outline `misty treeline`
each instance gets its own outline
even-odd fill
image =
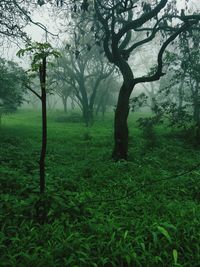
[[[0,104],[0,267],[58,266],[111,267],[200,266],[200,164],[199,159],[200,135],[200,22],[199,0],[0,0]],[[11,58],[7,51],[12,51],[16,48],[16,57]],[[38,31],[42,41],[37,41],[33,38]]]
[[[108,105],[115,109],[114,130],[114,143],[113,156],[114,160],[127,159],[128,147],[128,127],[127,122],[130,106],[137,105],[140,98],[132,99],[130,104],[131,95],[137,85],[143,84],[145,95],[149,99],[143,103],[151,101],[151,108],[158,118],[162,114],[170,114],[174,123],[185,124],[187,119],[191,123],[190,117],[193,112],[192,119],[199,133],[199,102],[198,98],[199,80],[198,68],[199,60],[199,14],[195,13],[190,5],[190,1],[186,1],[180,10],[177,5],[176,1],[169,0],[153,1],[126,0],[122,1],[38,1],[5,1],[0,2],[0,8],[3,12],[0,28],[1,36],[23,40],[28,45],[32,42],[31,37],[25,31],[26,25],[31,23],[43,29],[46,36],[53,37],[52,33],[42,24],[34,20],[31,14],[33,10],[44,7],[54,17],[60,16],[59,20],[64,28],[66,35],[61,47],[54,47],[60,54],[58,58],[47,60],[47,84],[46,91],[47,95],[58,95],[63,103],[63,108],[66,113],[70,98],[72,108],[79,107],[86,125],[91,125],[96,114],[100,111],[104,114]],[[132,67],[140,52],[145,62],[145,53],[148,47],[156,47],[156,52],[151,55],[151,63],[144,73],[144,68],[137,66],[142,69],[135,76],[135,69]],[[38,91],[38,84],[37,75],[26,72],[28,87],[32,86],[34,91]],[[163,76],[160,84],[152,82],[158,81]],[[49,99],[49,106],[54,107],[55,103],[51,104]],[[35,99],[30,99],[33,104]],[[1,100],[4,94],[2,90]]]
[[[199,58],[199,25],[200,15],[194,11],[190,5],[190,1],[186,0],[181,9],[174,0],[147,1],[134,0],[112,1],[89,0],[79,1],[11,1],[3,0],[0,4],[2,19],[0,23],[0,33],[3,38],[2,42],[11,40],[23,42],[25,48],[19,50],[18,55],[22,58],[29,58],[30,68],[24,71],[15,63],[1,59],[1,114],[14,110],[22,103],[22,94],[24,88],[41,102],[43,127],[43,140],[40,163],[41,172],[44,180],[44,169],[47,135],[47,104],[51,109],[57,103],[50,103],[51,96],[56,95],[61,99],[64,112],[67,112],[69,101],[72,108],[80,108],[84,123],[88,126],[92,126],[95,116],[101,111],[104,116],[108,107],[115,112],[114,125],[114,146],[112,156],[114,160],[127,160],[128,154],[128,126],[127,121],[130,108],[134,111],[140,106],[149,106],[152,112],[152,117],[139,119],[139,125],[147,132],[153,130],[154,125],[167,120],[171,125],[186,128],[192,128],[197,142],[200,142],[200,131]],[[60,47],[54,47],[52,38],[59,38],[42,24],[34,20],[31,12],[44,7],[51,15],[53,20],[58,17],[65,36]],[[32,41],[31,35],[26,33],[27,24],[33,24],[43,30],[46,40],[42,43]],[[139,85],[142,93],[132,96],[132,94]],[[143,64],[134,65],[140,56]],[[35,102],[34,98],[29,96],[29,104]],[[23,77],[19,83],[18,71]]]

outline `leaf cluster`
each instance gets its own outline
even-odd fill
[[[27,43],[25,49],[21,49],[17,52],[17,56],[22,57],[26,54],[28,54],[32,56],[31,69],[33,71],[38,71],[38,70],[41,65],[42,60],[43,60],[48,57],[53,57],[57,58],[60,56],[60,52],[54,49],[50,43],[43,43],[35,42],[33,43]]]

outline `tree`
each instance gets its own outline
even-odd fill
[[[47,70],[48,64],[47,60],[51,57],[59,57],[60,54],[55,50],[52,47],[49,43],[41,43],[35,42],[37,43],[27,43],[26,48],[18,51],[17,56],[24,56],[25,53],[29,53],[32,57],[31,68],[30,70],[31,74],[30,78],[31,78],[36,76],[32,74],[35,73],[40,76],[39,77],[41,93],[37,93],[31,86],[30,79],[27,81],[26,86],[29,90],[41,100],[42,108],[42,144],[40,154],[40,159],[39,163],[40,171],[40,194],[41,198],[39,200],[36,204],[36,212],[39,223],[44,223],[47,217],[47,213],[48,213],[44,196],[46,184],[45,181],[45,162],[47,143],[47,105],[46,101],[47,97]]]
[[[119,86],[118,77],[115,75],[113,74],[111,75],[101,83],[99,90],[98,90],[95,102],[95,113],[98,114],[101,110],[103,117],[109,107],[112,107],[112,111],[113,110],[116,103],[116,98],[118,91]]]
[[[171,101],[176,107],[177,113],[177,120],[182,121],[183,127],[187,122],[183,121],[183,111],[187,113],[190,123],[193,121],[196,129],[196,138],[199,143],[200,141],[200,100],[200,90],[199,86],[200,82],[200,77],[199,73],[200,65],[200,60],[199,51],[200,47],[199,43],[200,39],[199,30],[197,27],[191,27],[191,29],[187,32],[182,33],[179,37],[179,39],[176,45],[176,49],[169,52],[167,52],[167,61],[170,67],[170,79],[168,79],[167,83],[164,83],[160,91],[164,93]],[[173,90],[169,89],[173,88]]]
[[[24,27],[27,25],[28,21],[28,13],[24,7],[23,1],[11,0],[1,0],[0,3],[0,12],[1,16],[0,23],[0,35],[2,36],[18,38],[27,38],[27,34],[23,31]]]
[[[114,137],[115,143],[113,153],[114,160],[127,159],[128,145],[128,129],[127,120],[129,112],[129,98],[135,86],[140,83],[150,82],[158,80],[164,75],[163,70],[163,56],[165,51],[168,46],[178,35],[187,30],[193,25],[197,24],[200,18],[200,15],[187,15],[183,14],[179,15],[177,11],[174,7],[175,3],[169,0],[151,1],[150,3],[138,0],[132,1],[133,0],[116,1],[118,0],[106,1],[94,0],[94,5],[96,16],[101,26],[103,37],[103,44],[105,53],[110,62],[117,66],[123,78],[123,83],[120,90],[115,114],[114,131]],[[128,61],[132,53],[142,46],[145,45],[154,39],[159,32],[163,34],[163,42],[157,55],[157,65],[154,72],[148,75],[140,77],[135,77]],[[136,32],[140,32],[141,36],[139,40],[134,40],[133,35]],[[170,33],[167,35],[164,34],[166,32]]]
[[[47,72],[47,58],[52,57],[59,57],[60,54],[55,50],[52,47],[49,43],[37,43],[37,42],[32,44],[30,43],[27,44],[25,49],[18,50],[17,56],[24,56],[25,53],[30,53],[33,57],[31,65],[31,72],[36,72],[39,76],[41,94],[39,94],[33,89],[31,87],[30,83],[26,83],[26,87],[32,92],[41,100],[42,106],[42,144],[39,163],[40,169],[40,194],[43,196],[45,192],[45,162],[47,142],[47,113],[46,104],[47,90],[46,86]],[[38,218],[43,222],[47,216],[46,211],[43,205],[38,205]]]
[[[55,72],[56,76],[65,81],[65,91],[63,91],[68,93],[66,97],[70,94],[75,96],[78,104],[81,109],[83,116],[84,121],[87,126],[91,125],[93,121],[94,109],[95,101],[97,93],[100,87],[101,82],[107,78],[112,73],[114,69],[105,61],[103,56],[96,47],[90,47],[89,49],[86,43],[86,47],[79,45],[80,40],[76,39],[77,34],[74,40],[75,44],[74,47],[70,44],[70,49],[66,48],[62,51],[62,56],[57,61],[57,66]]]
[[[193,111],[193,119],[197,128],[197,133],[196,137],[198,141],[199,144],[200,142],[200,75],[199,71],[200,67],[200,57],[199,53],[200,45],[200,39],[199,28],[197,29],[193,27],[189,31],[186,37],[186,33],[182,35],[180,39],[181,43],[180,42],[181,62],[181,66],[183,78],[181,79],[184,79],[187,87],[189,87],[190,91],[190,98],[189,98],[192,103]],[[183,88],[181,88],[182,101],[183,103],[184,91],[183,93]],[[185,92],[186,97],[188,96],[187,92]]]
[[[65,65],[60,64],[63,61],[60,59],[55,62],[54,62],[53,66],[48,73],[50,82],[49,87],[51,88],[52,94],[55,94],[59,96],[62,102],[64,111],[66,114],[67,110],[67,104],[69,97],[73,98],[73,93],[74,95],[73,88],[68,82],[69,78],[69,77],[65,70]]]
[[[25,81],[26,76],[24,70],[15,63],[11,61],[8,61],[4,59],[0,58],[0,120],[1,122],[1,118],[4,113],[8,113],[16,111],[17,109],[22,103],[24,99],[23,96],[25,92],[24,79]]]

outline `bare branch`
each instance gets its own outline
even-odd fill
[[[25,85],[28,90],[29,90],[34,94],[41,100],[42,100],[42,97],[34,90],[27,84]]]
[[[157,63],[158,63],[157,70],[152,76],[145,76],[137,78],[134,79],[134,84],[136,84],[146,82],[150,82],[158,80],[163,76],[166,74],[162,72],[163,66],[163,55],[167,47],[172,41],[176,39],[177,36],[181,33],[185,31],[193,25],[196,24],[196,20],[194,23],[194,21],[189,23],[184,23],[179,29],[166,40],[161,47],[161,48],[158,54]]]
[[[120,30],[119,31],[116,35],[116,42],[120,42],[119,41],[125,33],[126,34],[129,30],[132,30],[136,29],[140,27],[145,23],[157,15],[165,6],[167,4],[168,0],[161,0],[159,4],[152,10],[151,11],[144,14],[139,18],[130,22],[126,22],[128,23]]]

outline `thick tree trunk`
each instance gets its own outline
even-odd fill
[[[83,119],[86,125],[86,127],[88,127],[92,125],[93,123],[93,110],[90,109],[88,105],[83,105],[83,111],[82,109],[83,115]]]
[[[129,113],[129,101],[130,95],[133,89],[133,84],[129,81],[124,81],[124,82],[120,90],[120,91],[117,104],[115,113],[114,128],[114,148],[112,156],[114,160],[118,161],[119,160],[127,160],[128,152],[128,126],[127,121]]]

